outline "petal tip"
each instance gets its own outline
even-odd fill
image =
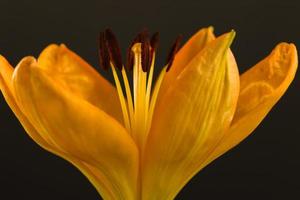
[[[272,53],[274,57],[274,61],[277,61],[279,67],[280,66],[283,68],[289,68],[285,71],[289,74],[290,73],[295,74],[296,70],[298,66],[298,59],[297,50],[296,46],[292,43],[280,42],[275,48]]]
[[[0,68],[2,65],[6,65],[8,62],[6,58],[1,54],[0,55]]]
[[[18,65],[17,64],[17,68],[19,66],[27,65],[31,65],[37,62],[36,58],[32,56],[25,56],[27,57],[22,58]]]
[[[231,45],[236,35],[236,34],[235,30],[232,29],[228,34],[228,41],[229,45]]]
[[[211,32],[214,32],[214,27],[213,26],[209,26],[208,28],[207,26],[207,30]]]
[[[55,49],[59,48],[59,45],[54,43],[47,45],[41,53],[43,53],[43,51]]]
[[[31,67],[32,66],[36,63],[37,63],[37,61],[35,57],[31,56],[27,56],[22,59],[21,60],[16,67],[13,73],[13,79],[15,78],[17,74],[22,73],[24,72],[21,72],[25,69],[27,69],[27,67]]]
[[[68,49],[67,45],[63,43],[62,43],[58,46],[63,49]]]

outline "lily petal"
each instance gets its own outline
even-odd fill
[[[0,88],[5,99],[8,104],[22,125],[31,138],[35,140],[38,144],[45,147],[49,145],[45,142],[43,138],[37,133],[35,129],[28,120],[19,107],[16,102],[12,84],[12,76],[14,69],[9,63],[3,56],[0,56]]]
[[[11,80],[14,69],[6,59],[1,55],[0,56],[0,75],[6,85],[11,92],[12,88]]]
[[[86,163],[72,157],[71,156],[59,151],[40,136],[35,127],[31,124],[27,118],[23,113],[17,104],[14,94],[12,83],[12,76],[14,69],[8,62],[4,57],[0,56],[0,88],[5,99],[8,104],[30,137],[38,144],[43,148],[50,152],[55,154],[69,161],[81,171],[91,182],[96,188],[101,195],[106,199],[115,199],[111,192],[109,187],[105,185],[100,173]]]
[[[286,43],[282,43],[277,45],[270,55],[243,74],[240,79],[241,81],[241,89],[236,112],[230,128],[220,143],[203,166],[203,167],[227,151],[235,146],[248,136],[260,123],[285,92],[294,78],[298,64],[297,51],[295,45]]]
[[[213,27],[209,27],[207,28],[203,28],[201,29],[188,40],[184,45],[178,52],[176,55],[172,66],[168,72],[165,76],[160,89],[160,94],[164,94],[167,90],[169,85],[173,84],[172,83],[181,72],[194,57],[209,43],[214,40],[215,40],[215,37],[213,33]]]
[[[234,32],[225,34],[209,44],[199,53],[194,58],[177,77],[155,109],[151,130],[146,148],[146,154],[143,169],[143,199],[147,200],[164,199],[169,200],[173,199],[190,178],[196,173],[211,151],[222,137],[225,130],[228,128],[233,117],[237,101],[239,88],[239,76],[236,64],[230,52],[229,48],[234,36]]]
[[[102,110],[74,94],[63,88],[51,74],[40,67],[33,57],[28,57],[23,59],[16,69],[13,76],[13,85],[18,103],[21,105],[30,122],[38,127],[38,131],[47,142],[52,144],[59,150],[79,160],[83,163],[88,163],[88,170],[92,168],[99,170],[100,174],[105,183],[109,182],[109,186],[118,199],[134,199],[136,192],[136,186],[138,163],[138,154],[136,146],[121,124]]]
[[[79,97],[84,99],[107,113],[112,116],[120,122],[123,122],[122,112],[116,89],[105,79],[92,67],[81,58],[73,52],[68,49],[65,45],[59,45],[52,44],[47,47],[40,55],[38,59],[38,66],[44,69],[58,82],[66,89],[67,89],[75,95]]]
[[[29,121],[23,113],[17,104],[14,94],[12,83],[12,76],[14,68],[12,67],[4,57],[0,56],[0,88],[5,99],[8,104],[30,137],[38,144],[43,148],[48,151],[61,157],[69,161],[83,173],[90,181],[96,188],[103,198],[108,199],[115,199],[115,198],[111,190],[107,185],[110,185],[107,183],[105,183],[105,180],[99,171],[91,166],[60,151],[42,138],[36,129]]]

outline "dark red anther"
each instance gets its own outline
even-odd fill
[[[150,46],[150,42],[148,38],[143,38],[146,40],[142,41],[141,46],[141,51],[142,49],[141,56],[142,57],[141,60],[142,68],[144,72],[148,72],[150,68],[151,64],[151,55]]]
[[[158,47],[159,39],[159,32],[157,32],[153,34],[150,40],[151,49],[150,56],[150,65],[149,69],[150,68],[153,61],[154,54],[156,51]]]
[[[153,34],[150,40],[150,43],[153,50],[154,51],[157,49],[159,41],[159,32],[157,32]]]
[[[107,45],[110,58],[111,61],[113,62],[114,66],[120,70],[122,70],[122,57],[120,48],[117,40],[114,34],[111,29],[106,29],[104,34]]]
[[[110,65],[110,60],[108,51],[106,43],[105,35],[104,32],[100,32],[99,39],[99,48],[98,50],[100,65],[105,70],[109,69]]]
[[[179,35],[176,39],[170,50],[169,54],[168,55],[166,64],[168,65],[166,71],[169,71],[172,65],[175,58],[176,54],[178,51],[180,47],[180,43],[182,39],[182,35]]]
[[[132,44],[132,46],[136,43],[142,43],[142,42],[146,40],[144,39],[150,37],[148,36],[149,34],[147,29],[143,29],[140,33],[138,33],[132,42],[131,46]]]
[[[134,55],[131,48],[133,47],[131,46],[127,49],[126,62],[126,66],[129,71],[131,71],[133,69],[134,59]]]

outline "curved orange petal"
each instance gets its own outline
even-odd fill
[[[59,45],[52,44],[47,47],[40,55],[38,59],[38,67],[39,67],[47,71],[52,77],[58,83],[67,90],[71,92],[75,95],[79,97],[84,99],[107,113],[112,116],[120,122],[123,122],[123,119],[120,104],[117,93],[116,89],[105,79],[92,67],[81,58],[73,52],[68,49],[65,45]]]
[[[230,128],[203,166],[204,167],[213,160],[235,146],[248,136],[260,123],[285,92],[294,78],[298,64],[297,52],[296,47],[292,44],[282,43],[277,45],[270,55],[243,74],[240,79],[241,81],[241,89],[236,112]]]
[[[49,145],[45,142],[43,138],[39,135],[23,113],[20,109],[16,102],[12,84],[12,76],[14,69],[3,56],[0,56],[0,88],[3,95],[6,101],[26,131],[30,136],[33,139],[40,145],[45,147]]]
[[[221,138],[224,132],[229,126],[233,116],[238,97],[239,85],[239,77],[237,67],[231,54],[229,48],[234,36],[233,32],[225,34],[206,46],[185,68],[177,77],[155,109],[154,117],[145,152],[146,155],[143,164],[143,200],[162,199],[173,199],[180,190],[193,175],[197,172],[202,163],[206,159],[208,154]]]
[[[160,89],[160,94],[164,94],[172,83],[181,72],[194,57],[209,43],[215,39],[215,37],[213,33],[213,27],[209,27],[207,28],[203,28],[201,29],[190,38],[178,52],[176,55],[172,66],[168,72],[165,76]]]
[[[52,144],[59,150],[82,162],[87,169],[93,172],[100,172],[96,174],[103,180],[98,183],[104,183],[108,187],[115,198],[120,198],[129,199],[134,198],[136,194],[138,165],[138,154],[136,146],[121,124],[120,124],[113,118],[98,108],[71,92],[64,90],[60,83],[57,83],[57,79],[52,77],[52,74],[40,67],[33,57],[28,57],[23,59],[16,69],[13,76],[13,85],[18,103],[29,120],[33,124],[38,128],[38,131],[47,142]]]
[[[17,104],[14,93],[12,83],[12,76],[14,69],[8,62],[5,58],[0,55],[0,88],[5,99],[8,104],[22,125],[25,130],[32,139],[43,148],[48,151],[57,155],[69,161],[83,173],[91,182],[105,199],[114,199],[111,189],[106,185],[108,185],[103,178],[99,172],[91,166],[81,161],[70,156],[63,152],[61,152],[42,138],[36,129],[29,121]]]

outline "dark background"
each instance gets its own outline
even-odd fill
[[[235,28],[237,34],[232,49],[235,54],[241,72],[246,70],[269,53],[276,44],[281,41],[294,42],[300,49],[300,3],[296,1],[278,0],[260,1],[256,0],[248,1],[236,1],[230,0],[217,2],[213,0],[205,1],[194,0],[136,1],[126,0],[111,1],[107,0],[79,1],[64,1],[54,0],[50,1],[30,0],[0,0],[0,51],[14,66],[23,56],[30,55],[37,56],[42,49],[49,43],[64,43],[92,64],[98,69],[96,37],[99,31],[109,26],[115,31],[124,50],[138,31],[145,27],[155,31],[160,31],[161,37],[157,66],[162,66],[171,43],[178,34],[183,34],[185,39],[200,28],[209,25],[213,25],[217,35]],[[237,147],[217,160],[192,179],[179,195],[177,199],[207,199],[211,200],[222,199],[240,200],[267,199],[300,199],[299,191],[300,167],[299,127],[300,97],[299,91],[300,81],[298,73],[295,80],[285,95],[251,136]],[[63,200],[90,200],[99,199],[95,190],[80,172],[65,161],[43,150],[28,137],[4,100],[0,97],[0,199]]]

